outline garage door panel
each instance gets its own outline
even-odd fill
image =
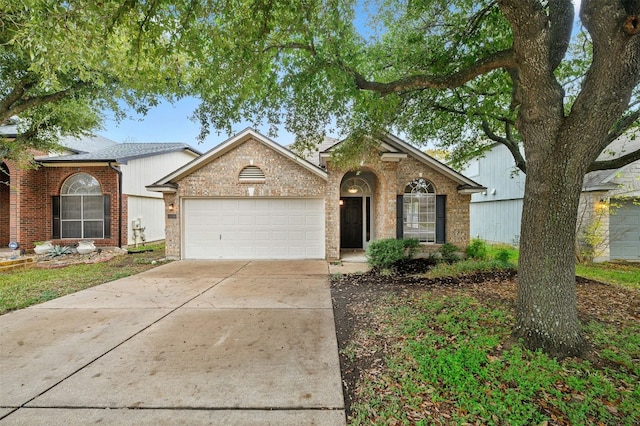
[[[320,199],[257,199],[188,199],[184,201],[183,213],[184,223],[183,243],[185,259],[279,259],[324,258],[324,201]]]
[[[612,213],[610,217],[610,258],[615,259],[636,260],[640,259],[640,206],[631,200],[615,201],[619,206]]]

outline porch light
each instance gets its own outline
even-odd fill
[[[168,208],[169,208],[170,211],[173,211],[174,209],[174,203],[170,203]]]
[[[339,205],[342,206],[344,205],[344,200],[339,200]]]
[[[356,194],[358,192],[358,188],[356,186],[352,186],[347,189],[347,191],[351,194]]]

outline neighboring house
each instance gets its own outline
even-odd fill
[[[0,184],[0,246],[6,247],[11,242],[18,242],[22,248],[31,249],[36,241],[52,240],[54,244],[67,245],[84,239],[93,240],[97,246],[124,246],[142,241],[142,232],[146,241],[164,240],[164,203],[160,195],[146,190],[145,185],[199,156],[199,152],[182,143],[128,143],[122,144],[97,136],[78,138],[62,138],[61,145],[65,148],[63,152],[50,153],[34,152],[34,158],[38,168],[21,170],[9,161],[0,160],[0,181],[10,185]],[[2,126],[0,130],[0,135],[7,138],[16,137],[11,126]]]
[[[598,260],[615,259],[640,260],[640,161],[636,161],[617,170],[596,171],[588,173],[584,179],[578,219],[578,237],[584,239],[586,233],[596,233],[592,239],[594,255]],[[525,174],[516,170],[514,160],[505,145],[497,144],[481,158],[473,160],[462,173],[470,178],[480,181],[487,186],[487,190],[473,195],[471,201],[471,236],[494,242],[518,244],[520,236],[520,227],[525,181]],[[640,149],[640,134],[635,138],[624,136],[618,138],[599,156],[598,160],[609,160]]]
[[[385,238],[416,237],[429,249],[445,242],[465,246],[469,240],[469,212],[470,194],[484,190],[481,186],[392,135],[381,138],[378,150],[364,159],[360,168],[352,171],[340,170],[332,166],[330,156],[336,143],[307,160],[251,129],[247,129],[151,185],[147,189],[164,193],[167,219],[166,251],[169,257],[187,259],[284,259],[315,258],[339,259],[341,249],[365,249],[371,241]]]

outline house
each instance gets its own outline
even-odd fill
[[[594,171],[587,174],[584,179],[578,219],[578,244],[584,244],[585,233],[598,233],[589,238],[593,257],[599,260],[615,259],[636,260],[640,259],[640,161],[636,161],[626,166],[615,170]],[[525,181],[524,173],[517,171],[513,157],[504,145],[496,144],[483,157],[474,159],[462,173],[470,178],[483,182],[487,187],[486,191],[472,195],[470,212],[471,222],[471,236],[492,242],[500,242],[510,244],[519,244],[520,227]],[[627,135],[617,139],[599,156],[598,160],[610,160],[640,149],[640,138]]]
[[[0,184],[0,245],[5,247],[11,242],[17,242],[21,248],[31,249],[36,241],[52,240],[54,244],[67,245],[85,239],[94,240],[97,246],[124,246],[138,242],[164,239],[164,203],[160,194],[147,191],[144,185],[155,181],[169,171],[198,157],[200,153],[183,143],[128,143],[120,144],[99,136],[77,138],[65,137],[59,142],[65,149],[61,152],[34,152],[34,158],[37,168],[22,170],[9,161],[0,160],[0,180],[9,184]],[[15,137],[15,126],[8,125],[0,127],[0,136],[7,138]],[[135,221],[132,227],[129,221]]]
[[[166,250],[169,257],[187,259],[289,259],[312,258],[339,259],[341,249],[365,249],[371,241],[385,238],[418,237],[426,249],[435,248],[446,241],[463,247],[469,242],[469,206],[471,194],[485,188],[392,135],[382,137],[377,151],[370,154],[357,170],[342,170],[332,166],[331,153],[338,142],[307,160],[252,129],[246,129],[146,188],[164,193],[166,220]]]

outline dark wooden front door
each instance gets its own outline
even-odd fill
[[[341,248],[363,248],[363,223],[362,198],[342,198],[343,204],[341,207],[341,220],[340,224],[341,236]]]

